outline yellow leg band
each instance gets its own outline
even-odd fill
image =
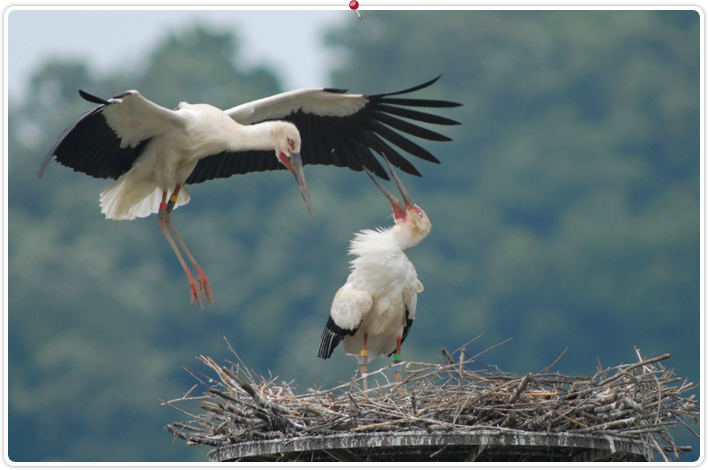
[[[361,354],[359,354],[363,357],[367,357],[368,355],[368,350],[361,350]]]

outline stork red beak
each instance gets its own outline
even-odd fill
[[[284,165],[289,169],[294,176],[299,187],[304,201],[310,214],[314,219],[314,213],[311,205],[309,193],[305,177],[303,164],[300,153],[292,153],[289,161],[285,155],[281,154],[279,156]]]
[[[394,214],[394,218],[397,220],[406,219],[406,209],[413,210],[414,202],[397,176],[385,156],[384,157],[390,172],[405,202],[404,204],[394,196],[383,186],[379,183],[368,169],[364,168],[364,169],[368,175],[376,185],[390,201]]]

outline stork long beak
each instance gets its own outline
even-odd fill
[[[378,181],[370,171],[366,168],[364,168],[367,174],[376,185],[390,201],[394,214],[394,219],[405,219],[407,206],[412,209],[413,204],[410,199],[406,200],[408,194],[402,186],[399,179],[394,176],[394,180],[401,191],[402,196],[404,197],[405,203],[401,202],[382,185]]]
[[[415,205],[411,197],[407,191],[398,177],[389,161],[383,153],[382,155],[393,178],[403,198],[408,209],[412,210]]]
[[[305,177],[303,164],[300,153],[292,153],[290,160],[290,169],[296,180],[307,208],[312,217],[314,218],[314,212],[311,205],[309,193]]]

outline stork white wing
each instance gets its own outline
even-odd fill
[[[339,289],[333,301],[328,321],[323,331],[318,356],[325,359],[329,358],[336,347],[344,337],[354,335],[367,313],[371,310],[373,303],[373,299],[370,293],[366,291],[354,288],[350,283],[346,283],[343,287]]]
[[[38,174],[41,178],[51,158],[56,157],[57,162],[93,177],[117,179],[131,168],[133,163],[141,154],[149,140],[175,126],[183,126],[186,118],[178,112],[160,106],[144,98],[134,89],[105,100],[80,90],[80,95],[88,101],[99,105],[83,114],[79,119],[62,133],[41,164]]]
[[[268,120],[281,119],[293,113],[300,111],[318,116],[341,117],[352,115],[364,107],[369,100],[361,95],[351,95],[343,94],[344,90],[317,88],[306,88],[282,93],[240,105],[224,112],[240,124],[246,125]]]
[[[309,88],[283,93],[228,109],[225,114],[244,126],[271,120],[289,121],[297,127],[301,137],[301,160],[303,165],[312,164],[332,165],[361,171],[365,168],[384,179],[389,177],[373,153],[384,155],[395,166],[410,174],[420,176],[418,170],[399,151],[404,152],[430,162],[439,163],[438,159],[427,150],[405,136],[440,142],[449,141],[448,137],[421,126],[414,122],[441,125],[458,125],[457,121],[411,108],[452,108],[461,104],[443,100],[400,98],[395,96],[414,92],[432,85],[439,77],[422,84],[400,91],[373,95],[346,94],[346,90],[326,88]],[[185,133],[189,135],[192,123],[202,124],[206,121],[198,112],[195,116],[182,102],[176,110],[169,110],[146,99],[134,89],[105,100],[79,90],[82,97],[98,106],[88,111],[63,132],[43,161],[38,171],[40,179],[53,156],[61,164],[93,177],[117,179],[130,170],[152,140],[177,127],[186,126]],[[285,169],[272,150],[216,150],[201,157],[184,183],[195,184],[217,178],[226,178],[236,174]]]
[[[320,164],[347,167],[355,171],[360,171],[365,168],[383,179],[388,179],[388,175],[373,153],[384,154],[393,165],[410,174],[421,176],[420,172],[400,153],[398,149],[429,162],[439,163],[438,159],[423,147],[409,139],[406,135],[433,141],[450,141],[448,137],[421,126],[414,122],[441,125],[458,125],[458,122],[438,115],[409,108],[446,108],[459,106],[458,103],[440,100],[400,98],[394,96],[413,92],[432,85],[439,77],[420,85],[400,91],[374,95],[346,94],[346,90],[325,88],[307,88],[279,94],[228,109],[224,112],[240,124],[248,125],[270,120],[283,120],[291,122],[298,128],[302,139],[301,157],[303,164]],[[225,165],[222,157],[208,157],[199,162],[189,183],[197,183],[215,178],[223,178],[246,171],[244,166]],[[264,169],[275,169],[280,168],[276,166]]]
[[[407,320],[413,321],[415,318],[417,306],[417,294],[423,291],[423,287],[421,281],[416,280],[417,285],[415,290],[410,288],[404,289],[403,294],[403,300],[406,307],[407,313]]]
[[[178,112],[160,106],[145,98],[136,90],[130,90],[110,99],[101,111],[110,127],[121,140],[120,148],[130,147],[135,148],[140,142],[168,131],[174,127],[184,127],[186,118]]]
[[[349,284],[345,284],[336,294],[331,307],[330,315],[338,327],[345,330],[355,331],[361,323],[366,315],[370,310],[373,304],[373,300],[371,294],[366,291],[354,288]]]

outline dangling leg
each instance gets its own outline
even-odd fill
[[[368,378],[367,380],[368,374],[368,357],[367,340],[368,336],[365,332],[364,336],[364,340],[363,349],[361,350],[361,354],[359,360],[360,368],[360,372],[363,378],[363,382],[364,390],[368,390]]]
[[[399,364],[401,361],[401,346],[402,340],[401,336],[397,336],[397,342],[396,351],[394,355],[394,377],[397,382],[402,382],[402,375],[399,369]],[[404,395],[403,387],[399,387],[399,394],[402,398]]]
[[[159,228],[171,246],[186,274],[190,285],[191,293],[191,303],[193,304],[195,297],[196,297],[199,306],[204,310],[201,299],[198,286],[193,276],[187,266],[180,252],[170,234],[167,230],[168,223],[166,218],[169,214],[166,212],[167,206],[166,202],[167,192],[163,191],[162,203],[160,205],[160,209],[158,213],[158,219],[157,223]]]
[[[177,199],[181,186],[178,184],[171,196],[166,208],[166,213],[164,219],[168,227],[193,265],[198,275],[199,287],[205,294],[210,303],[214,306],[213,298],[209,282],[207,277],[203,271],[199,266],[183,240],[172,223],[171,218],[171,212]]]

